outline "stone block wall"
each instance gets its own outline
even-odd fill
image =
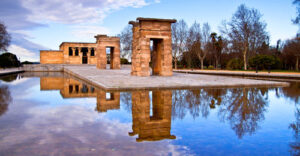
[[[63,52],[61,51],[44,50],[43,50],[41,50],[40,53],[40,63],[43,64],[62,64],[63,62]]]
[[[106,69],[107,59],[106,48],[111,48],[111,52],[110,56],[111,56],[110,68],[113,69],[120,69],[120,38],[118,37],[110,37],[106,35],[98,35],[94,37],[97,39],[97,49],[96,47],[97,55],[97,68],[100,69]]]

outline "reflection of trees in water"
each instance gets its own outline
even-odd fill
[[[223,120],[228,120],[232,128],[236,133],[239,138],[242,138],[247,133],[251,135],[255,132],[258,127],[258,122],[264,119],[265,105],[266,107],[267,99],[263,95],[268,91],[255,88],[239,88],[237,89],[229,89],[228,92],[221,105],[219,111],[220,118]]]
[[[292,155],[300,155],[300,140],[299,136],[300,124],[300,108],[297,108],[295,113],[296,121],[294,123],[290,124],[289,128],[293,130],[294,136],[294,142],[291,142],[290,145],[291,149],[290,151]]]
[[[186,112],[191,112],[190,113],[193,117],[194,118],[201,116],[206,118],[209,114],[209,109],[211,108],[215,108],[215,104],[219,105],[222,100],[221,96],[222,97],[225,93],[226,95],[226,89],[202,89],[198,90],[179,90],[173,91],[172,102],[173,100],[172,109],[172,118],[175,119],[177,118],[182,119],[186,116]]]
[[[125,107],[125,109],[129,112],[131,112],[132,108],[132,103],[131,98],[132,100],[131,96],[131,92],[121,92],[120,95],[120,99],[121,103],[123,103]]]
[[[300,129],[300,110],[299,106],[300,102],[300,82],[290,82],[290,86],[281,88],[280,90],[282,94],[278,94],[280,95],[284,95],[286,99],[287,98],[294,102],[296,109],[295,114],[295,118],[296,118],[295,122],[290,124],[289,127],[293,131],[294,141],[290,143],[290,151],[291,155],[300,155],[300,137],[299,133]]]
[[[291,82],[289,87],[283,87],[281,90],[281,91],[283,94],[285,96],[295,102],[295,104],[300,103],[300,82]]]
[[[188,90],[176,90],[172,92],[172,119],[177,119],[175,118],[183,119],[186,114],[186,110],[185,95],[184,97],[186,91]]]
[[[8,109],[8,106],[11,101],[12,98],[11,97],[10,92],[8,86],[4,85],[6,86],[0,86],[0,116],[4,114]]]
[[[13,74],[11,75],[2,76],[1,75],[0,80],[7,82],[11,82],[19,78],[20,77],[19,74]]]
[[[214,109],[218,107],[220,119],[224,121],[229,121],[232,128],[240,139],[246,134],[250,134],[254,133],[258,126],[258,122],[264,119],[265,106],[267,102],[268,96],[268,89],[266,88],[259,89],[255,88],[239,88],[235,89],[211,89],[189,90],[179,90],[173,91],[172,103],[172,118],[174,119],[178,118],[183,119],[188,111],[194,118],[201,116],[206,118],[209,114],[210,109]]]

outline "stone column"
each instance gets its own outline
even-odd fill
[[[72,56],[76,55],[75,54],[75,52],[76,48],[72,47],[71,46],[72,52]]]
[[[88,59],[88,64],[91,64],[91,57],[90,59],[91,55],[91,48],[89,47],[87,47],[88,49],[87,55]]]
[[[113,58],[111,58],[111,61],[113,61],[113,65],[112,69],[120,69],[120,65],[121,67],[120,62],[120,42],[116,43],[116,46],[114,47]]]
[[[89,47],[88,46],[88,51],[87,55],[90,56],[91,52],[91,48]]]
[[[106,55],[106,46],[105,46],[100,42],[97,46],[96,51],[97,49],[97,68],[100,69],[106,69],[107,60]]]
[[[78,60],[78,64],[82,64],[82,58],[83,56],[81,52],[81,48],[79,47],[77,47],[79,55],[78,55],[80,59]]]

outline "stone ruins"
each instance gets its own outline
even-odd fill
[[[96,43],[71,42],[64,42],[60,45],[59,50],[40,50],[40,63],[43,64],[95,64],[100,69],[106,69],[107,62],[111,63],[110,64],[110,69],[120,69],[120,38],[116,37],[110,37],[106,35],[98,35],[94,37],[97,39]],[[109,54],[106,53],[109,52]]]
[[[98,60],[97,61],[97,68],[100,69],[106,69],[106,64],[107,60],[106,49],[109,48],[110,54],[111,55],[108,55],[110,59],[110,69],[120,69],[120,38],[118,37],[109,37],[106,35],[98,35],[94,37],[98,40],[96,41],[97,45],[96,50]]]
[[[166,19],[144,18],[137,18],[136,21],[130,21],[129,24],[133,25],[132,56],[131,75],[138,76],[148,76],[152,75],[167,76],[172,76],[172,39],[171,24],[177,21],[173,19]],[[153,68],[151,73],[150,66]]]
[[[136,76],[148,76],[152,75],[165,76],[172,76],[172,37],[171,24],[177,21],[174,19],[166,19],[144,18],[137,18],[136,21],[130,21],[129,24],[133,25],[132,31],[133,31],[131,67],[131,75]],[[110,65],[110,69],[120,69],[120,37],[110,37],[106,35],[96,35],[96,43],[65,42],[60,45],[60,50],[55,51],[51,50],[40,50],[40,64],[96,64],[98,69],[105,69],[108,62]]]

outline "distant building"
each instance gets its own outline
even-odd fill
[[[98,40],[94,43],[72,42],[64,42],[59,46],[59,50],[40,50],[40,63],[43,64],[93,64],[97,65],[97,68],[102,69],[106,69],[107,60],[110,64],[110,69],[120,69],[120,37],[110,37],[106,35],[98,35],[94,37]],[[108,56],[106,50],[107,48],[109,51]]]

